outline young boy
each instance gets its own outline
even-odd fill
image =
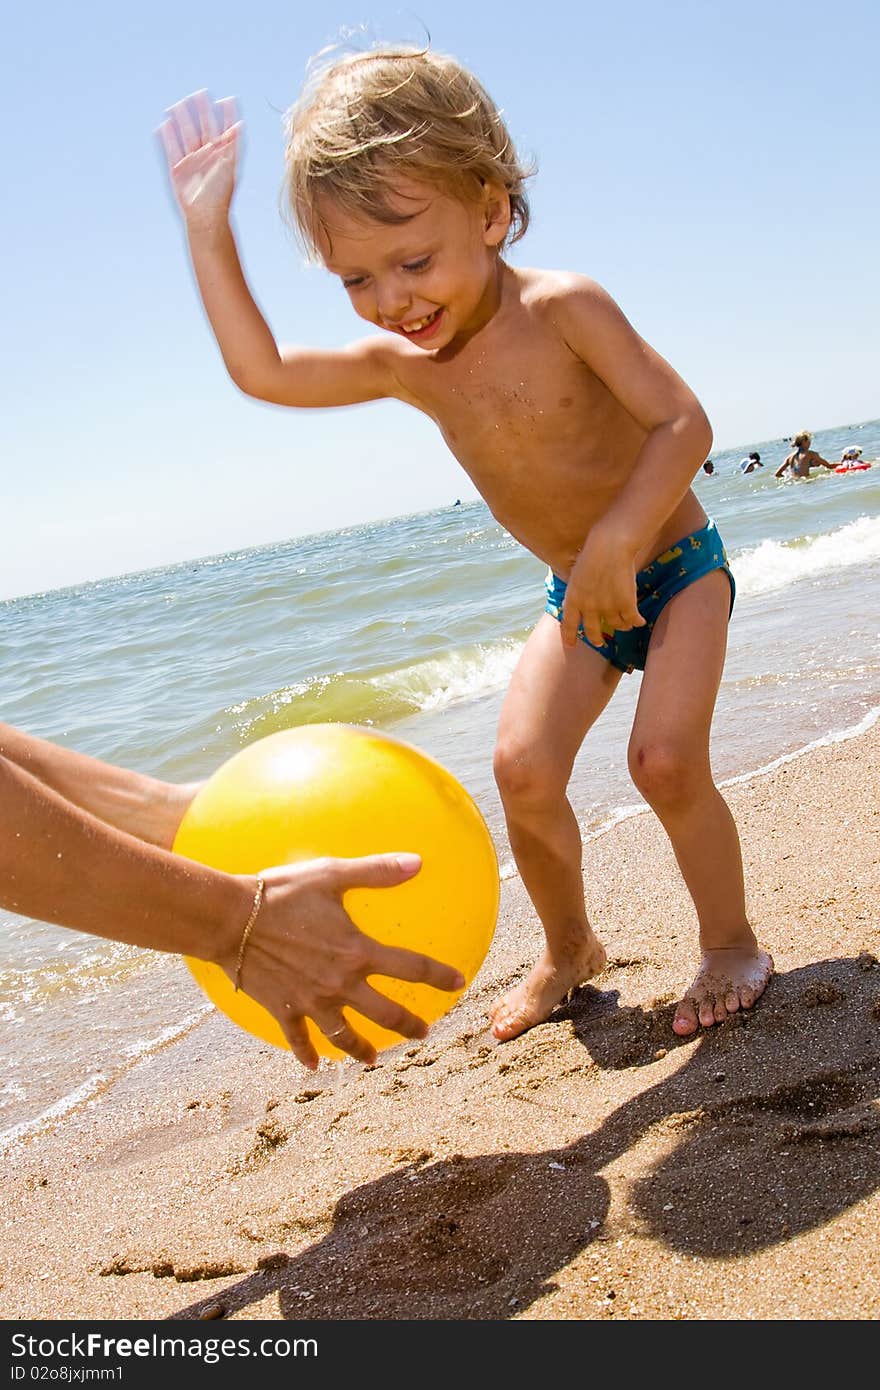
[[[279,348],[246,285],[229,222],[239,131],[230,102],[213,103],[201,92],[173,106],[160,130],[200,292],[229,373],[241,390],[261,400],[303,409],[399,398],[430,416],[500,524],[549,566],[546,608],[525,646],[500,715],[495,771],[516,863],[545,931],[546,947],[527,978],[492,1006],[492,1032],[505,1041],[546,1019],[570,991],[603,970],[607,955],[587,920],[581,869],[582,840],[566,791],[577,750],[626,672],[644,670],[629,748],[630,774],[669,835],[698,916],[702,957],[694,982],[675,1010],[674,1031],[685,1037],[755,1003],[774,969],[747,921],[738,832],[709,770],[710,725],[723,665],[734,586],[721,541],[690,486],[713,441],[704,411],[679,375],[639,336],[607,293],[581,274],[511,267],[502,250],[527,230],[526,178],[500,114],[476,78],[448,56],[402,48],[347,56],[322,68],[288,117],[287,188],[295,224],[308,250],[342,283],[357,315],[379,331],[340,349]]]

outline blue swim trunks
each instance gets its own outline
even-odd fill
[[[635,669],[644,670],[648,647],[655,622],[668,601],[692,583],[716,569],[724,570],[729,580],[731,589],[730,609],[732,613],[735,594],[735,583],[721,538],[714,523],[711,519],[706,526],[679,541],[656,558],[636,575],[637,605],[646,622],[643,627],[616,631],[600,646],[589,641],[581,626],[578,634],[581,640],[624,673],[630,673]],[[560,622],[567,584],[549,569],[545,585],[547,594],[546,611]]]

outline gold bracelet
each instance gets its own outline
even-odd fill
[[[240,942],[234,980],[234,991],[239,992],[241,973],[245,952],[252,929],[256,921],[261,905],[264,889],[264,880],[258,876],[256,890],[252,909],[244,928]]]

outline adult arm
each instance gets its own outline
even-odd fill
[[[606,513],[591,530],[569,577],[562,618],[563,640],[574,646],[580,622],[591,642],[602,644],[604,631],[644,625],[636,603],[635,558],[685,496],[712,444],[712,431],[702,407],[692,391],[668,363],[639,336],[612,298],[599,286],[583,277],[571,276],[560,299],[559,323],[567,344],[605,384],[627,412],[645,429],[645,438],[628,481]]]
[[[180,822],[200,783],[175,784],[107,763],[35,736],[12,726],[0,722],[0,756],[16,764],[40,782],[77,806],[109,824],[146,842],[167,849],[171,848]]]
[[[816,466],[821,466],[828,470],[833,471],[837,465],[829,461],[814,451],[810,452],[810,464]]]
[[[19,914],[144,948],[187,955],[218,963],[234,980],[242,933],[256,899],[257,877],[225,874],[137,838],[78,806],[10,757],[0,755],[0,905]],[[339,1049],[366,1063],[375,1060],[375,1048],[352,1027],[342,1009],[347,1006],[404,1037],[425,1037],[427,1024],[368,983],[368,976],[385,975],[453,991],[465,983],[459,972],[416,952],[381,945],[359,931],[342,906],[343,893],[356,886],[391,886],[411,878],[421,866],[415,854],[389,854],[349,860],[326,859],[266,869],[264,897],[244,954],[241,986],[277,1019],[296,1057],[312,1070],[319,1058],[308,1036],[305,1020],[309,1016]]]
[[[270,403],[300,407],[329,407],[367,402],[396,394],[392,349],[378,337],[365,339],[338,350],[322,350],[305,347],[280,348],[256,302],[244,274],[230,219],[243,131],[230,98],[214,104],[205,92],[198,92],[171,107],[158,132],[166,157],[170,181],[185,226],[191,262],[201,299],[230,377],[245,394]]]

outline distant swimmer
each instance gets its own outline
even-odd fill
[[[456,499],[455,504],[454,502],[454,507],[458,507],[462,505],[460,499]]]
[[[705,474],[712,477],[715,473],[715,467],[712,459],[708,459],[702,464],[702,469]]]
[[[832,472],[837,465],[828,461],[811,448],[812,435],[806,431],[800,431],[792,441],[795,447],[776,471],[775,476],[780,477],[790,470],[793,476],[799,478],[807,478],[811,476],[811,469],[821,467]]]
[[[763,468],[760,455],[757,451],[752,451],[739,462],[739,470],[741,474],[750,474],[757,469]]]

